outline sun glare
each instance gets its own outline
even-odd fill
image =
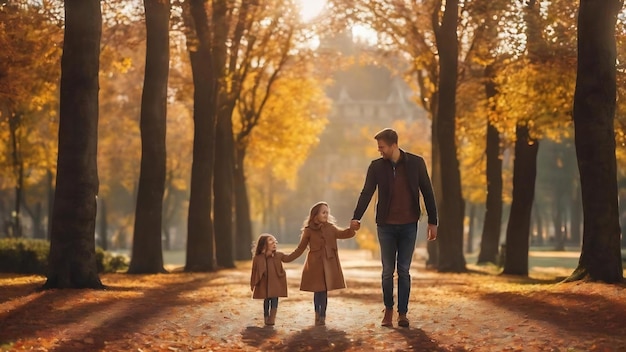
[[[326,0],[298,0],[300,8],[300,13],[301,17],[304,21],[308,21],[312,19],[318,15],[322,10],[326,4]]]

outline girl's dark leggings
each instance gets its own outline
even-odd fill
[[[314,292],[314,302],[315,312],[319,313],[320,316],[325,317],[326,313],[327,303],[328,298],[327,291],[321,291],[319,292]]]
[[[264,301],[264,316],[269,316],[270,307],[271,308],[276,309],[278,305],[278,297],[272,297],[268,298],[265,298]]]

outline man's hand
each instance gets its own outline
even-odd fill
[[[360,229],[360,221],[355,219],[352,219],[350,223],[350,229],[357,231]]]
[[[428,234],[427,240],[429,241],[433,241],[437,239],[437,225],[429,224],[428,223],[427,236]]]

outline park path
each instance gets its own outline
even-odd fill
[[[417,257],[412,272],[413,280],[409,316],[412,325],[407,329],[398,327],[386,328],[379,325],[382,315],[380,280],[380,261],[370,257],[369,252],[344,250],[340,254],[348,288],[330,292],[326,323],[323,327],[315,326],[311,293],[298,291],[301,263],[285,264],[289,283],[289,297],[280,299],[276,325],[270,328],[263,325],[261,300],[251,300],[248,287],[249,273],[243,268],[226,271],[214,283],[218,285],[231,285],[226,291],[224,301],[205,307],[202,315],[198,316],[198,328],[191,333],[199,336],[205,335],[217,340],[220,350],[341,351],[560,351],[619,350],[626,346],[624,337],[612,343],[609,332],[597,334],[603,330],[576,324],[573,328],[559,325],[568,321],[567,307],[547,307],[551,311],[534,314],[533,300],[511,292],[489,292],[490,278],[478,274],[444,274],[423,270],[424,262]],[[530,290],[539,289],[547,283],[538,281],[538,285],[528,285]],[[560,317],[555,320],[549,318],[556,311]],[[499,281],[498,277],[492,277],[493,281]],[[477,282],[470,280],[473,275]],[[580,312],[573,308],[572,313]]]
[[[365,251],[340,249],[340,255],[348,288],[329,292],[326,326],[315,326],[311,293],[298,291],[302,261],[286,264],[290,297],[281,298],[275,327],[263,326],[262,301],[252,300],[249,287],[250,261],[240,262],[236,268],[210,273],[183,273],[175,270],[170,274],[146,275],[108,274],[100,276],[108,290],[55,290],[39,292],[33,289],[43,284],[44,278],[33,276],[0,276],[0,351],[30,350],[71,352],[80,351],[481,351],[626,351],[626,289],[622,286],[587,283],[557,284],[544,273],[542,278],[535,275],[532,279],[500,276],[485,273],[445,274],[424,270],[423,258],[416,258],[412,270],[412,288],[409,308],[410,328],[380,327],[382,309],[380,283],[380,262]]]

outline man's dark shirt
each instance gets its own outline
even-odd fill
[[[360,220],[368,206],[374,193],[378,188],[378,199],[376,207],[376,221],[377,225],[408,223],[416,221],[420,217],[421,211],[419,203],[419,194],[422,194],[428,217],[428,224],[438,225],[436,205],[434,194],[424,159],[419,156],[400,150],[401,156],[395,170],[396,174],[394,178],[394,166],[391,160],[380,158],[372,161],[368,169],[366,179],[354,212],[353,219]],[[401,180],[397,184],[398,178],[398,166],[404,169],[405,180]],[[404,187],[406,193],[398,195]],[[404,207],[402,212],[397,212],[399,207]],[[403,182],[407,186],[402,186]]]

